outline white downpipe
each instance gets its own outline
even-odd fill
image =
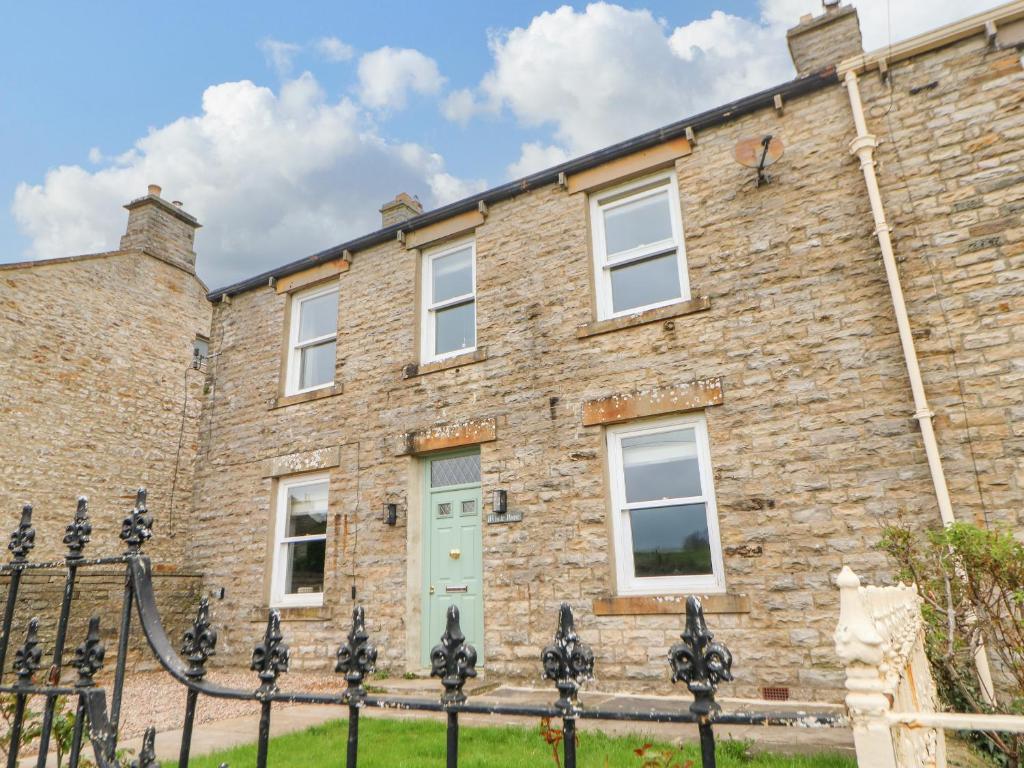
[[[904,357],[915,405],[914,417],[918,420],[941,518],[944,526],[951,526],[955,521],[947,485],[932,422],[933,414],[928,405],[894,254],[891,238],[875,170],[873,152],[878,143],[876,137],[868,133],[856,73],[851,70],[846,72],[844,80],[848,93],[857,135],[850,145],[850,152],[858,157],[865,181],[874,221],[875,229],[889,286]],[[983,696],[990,705],[995,704],[993,683],[984,644],[980,642],[975,649],[975,660]]]

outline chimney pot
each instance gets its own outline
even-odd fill
[[[160,197],[162,190],[161,186],[154,184],[148,184],[148,194]]]

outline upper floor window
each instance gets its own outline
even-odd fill
[[[423,252],[423,287],[421,341],[421,361],[430,362],[473,350],[476,345],[475,244],[473,240],[463,241]]]
[[[279,481],[274,553],[271,584],[271,606],[320,606],[323,602],[328,506],[328,477],[324,475],[307,475]]]
[[[338,310],[338,285],[333,285],[295,294],[291,298],[287,383],[286,394],[295,394],[334,384],[336,361],[336,345]]]
[[[608,439],[618,590],[620,594],[646,594],[723,591],[724,579],[706,425],[703,414],[608,428]]]
[[[686,267],[677,180],[674,172],[667,172],[592,195],[590,200],[599,320],[666,305],[690,298]]]

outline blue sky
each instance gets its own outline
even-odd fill
[[[284,9],[279,3],[19,3],[8,6],[0,33],[0,141],[6,149],[0,171],[0,262],[113,249],[125,222],[120,204],[144,193],[146,183],[159,183],[207,225],[199,234],[200,273],[213,288],[376,228],[378,206],[399,190],[419,195],[428,208],[792,77],[783,31],[804,12],[821,8],[818,0],[728,0],[623,2],[616,6],[534,2],[458,2],[376,3],[303,2]],[[858,3],[867,48],[973,13],[977,2],[937,0],[924,13],[899,0],[863,0]]]

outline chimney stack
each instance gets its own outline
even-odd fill
[[[382,227],[389,227],[420,215],[423,211],[423,206],[417,198],[412,197],[406,193],[401,192],[394,199],[386,203],[379,209],[382,217]]]
[[[838,0],[823,0],[824,13],[818,16],[806,15],[800,18],[800,23],[787,31],[787,42],[798,75],[803,76],[837,64],[844,59],[863,52],[857,9],[849,5],[841,6]]]
[[[190,272],[195,273],[196,254],[193,249],[195,232],[201,225],[195,218],[183,210],[179,201],[171,203],[161,197],[162,187],[150,183],[146,195],[131,202],[124,206],[129,212],[127,228],[120,241],[120,250],[142,250],[158,258],[174,263]]]

